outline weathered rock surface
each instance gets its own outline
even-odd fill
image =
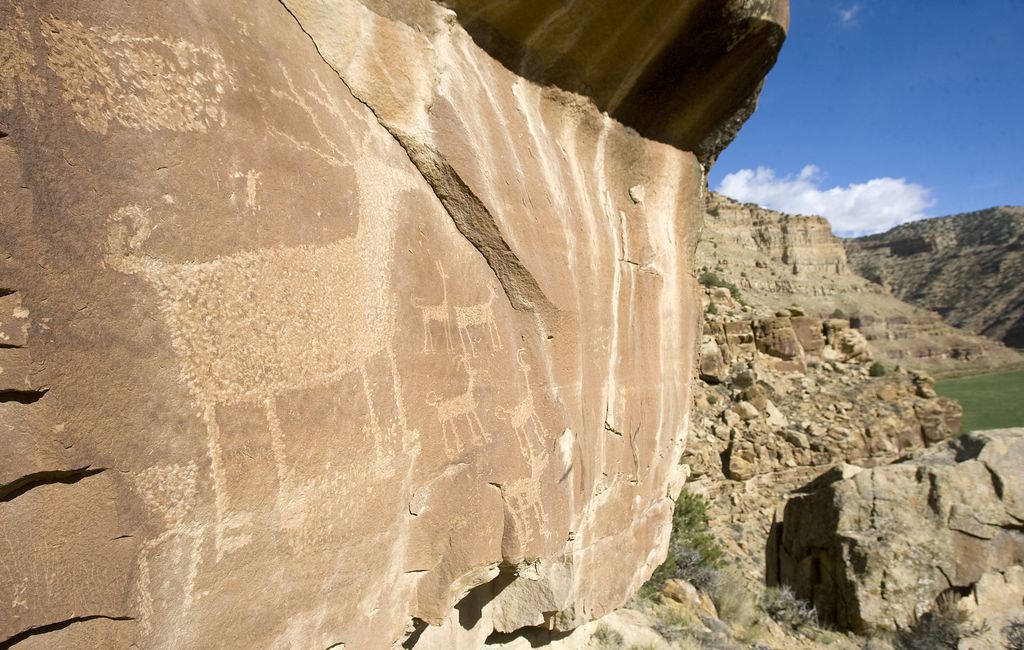
[[[693,250],[703,211],[703,168],[693,152],[708,161],[737,129],[782,38],[785,2],[605,3],[592,21],[555,2],[441,4],[414,0],[140,3],[124,6],[91,1],[0,5],[0,368],[0,536],[7,541],[0,578],[0,643],[158,647],[390,647],[397,642],[461,648],[528,625],[567,630],[614,609],[635,592],[664,555],[674,496],[686,477],[677,460],[687,435],[701,304],[692,278]],[[459,24],[481,25],[527,55],[525,78],[503,66],[493,42]],[[608,43],[599,60],[582,57],[594,42]],[[610,56],[616,73],[599,79]]]
[[[885,233],[843,240],[852,268],[862,275],[886,287],[903,300],[939,313],[949,323],[1018,348],[1024,347],[1024,207],[998,207],[971,213],[922,220],[900,225]]]
[[[945,445],[921,452],[902,462],[863,470],[789,500],[777,530],[776,563],[769,563],[769,580],[791,585],[798,595],[811,601],[825,620],[858,631],[906,626],[924,611],[934,606],[938,596],[949,593],[969,595],[966,604],[980,620],[992,613],[988,634],[998,639],[1011,611],[1024,611],[1022,576],[1024,549],[1024,428],[968,434]],[[974,647],[999,647],[999,643],[979,642]]]
[[[1024,361],[1020,354],[988,338],[946,324],[939,314],[902,301],[880,285],[866,279],[852,271],[842,240],[832,235],[828,222],[820,217],[787,215],[750,204],[742,204],[712,192],[708,200],[708,213],[697,255],[698,268],[739,289],[747,311],[774,312],[796,306],[806,315],[822,319],[839,312],[865,337],[871,354],[881,362],[936,372],[979,371]],[[721,316],[745,314],[743,305],[719,304]],[[1018,293],[1016,286],[992,304],[1010,304]],[[917,269],[909,277],[920,277]],[[875,252],[861,254],[870,258]],[[1018,277],[1011,272],[1005,278]]]

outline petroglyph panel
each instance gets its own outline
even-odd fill
[[[130,205],[111,217],[106,264],[117,271],[140,276],[160,293],[160,307],[182,365],[182,375],[207,426],[209,454],[218,514],[215,542],[220,557],[249,543],[253,512],[241,503],[253,499],[262,503],[260,492],[229,475],[236,471],[246,478],[253,469],[239,443],[225,444],[225,432],[217,420],[217,406],[245,403],[265,411],[271,452],[281,491],[288,487],[290,473],[274,400],[282,393],[333,384],[352,373],[358,373],[369,409],[363,428],[378,458],[398,452],[413,443],[405,422],[400,380],[391,343],[395,324],[388,265],[364,263],[390,254],[393,227],[386,218],[365,216],[355,237],[324,246],[304,246],[249,252],[205,262],[171,264],[139,252],[154,228],[144,209]],[[398,422],[380,422],[366,365],[379,354],[390,368],[390,394]],[[246,433],[254,452],[253,463],[265,456],[265,447],[256,443],[262,427]],[[232,484],[244,485],[239,496],[232,496]]]
[[[503,350],[500,333],[495,316],[494,304],[497,294],[492,285],[487,284],[488,297],[484,302],[462,306],[455,306],[455,321],[463,353],[476,356],[481,340],[490,346],[491,351]]]
[[[423,334],[423,352],[429,354],[436,352],[435,336],[440,332],[443,336],[444,350],[450,353],[453,351],[453,345],[451,327],[451,315],[452,309],[449,303],[447,282],[449,278],[442,263],[438,261],[435,265],[440,278],[442,294],[441,301],[431,304],[414,298],[413,304],[420,312]]]
[[[460,355],[455,358],[458,365],[466,377],[464,390],[453,394],[439,394],[432,392],[426,398],[427,403],[435,409],[445,450],[450,459],[454,459],[470,448],[478,447],[490,441],[492,437],[482,423],[478,414],[477,380],[478,372],[466,355]]]
[[[142,542],[138,552],[136,594],[142,629],[146,632],[151,631],[155,610],[160,609],[162,617],[175,610],[179,619],[188,615],[196,599],[195,586],[201,560],[205,528],[195,513],[198,497],[198,468],[194,463],[186,466],[157,466],[145,469],[134,478],[135,488],[160,529],[158,533]],[[181,586],[167,587],[179,577],[184,577]]]
[[[136,252],[153,228],[145,210],[135,205],[121,209],[112,219],[108,265],[118,271],[140,276],[160,292],[162,312],[168,322],[172,340],[183,361],[184,378],[201,404],[257,402],[286,390],[325,385],[363,367],[372,356],[386,352],[394,331],[394,311],[387,265],[365,263],[389,252],[391,226],[378,218],[366,217],[356,237],[324,246],[299,246],[246,252],[205,262],[173,264]]]
[[[520,348],[517,352],[516,361],[523,378],[521,389],[525,394],[522,400],[510,409],[500,405],[496,406],[494,410],[495,417],[512,427],[521,450],[534,462],[538,463],[543,462],[548,440],[548,435],[543,423],[538,415],[537,406],[534,401],[534,392],[532,386],[531,367],[527,361],[527,350]]]
[[[447,3],[352,0],[137,2],[122,6],[96,0],[0,2],[0,55],[9,74],[0,83],[0,345],[19,393],[0,395],[0,475],[4,476],[0,539],[15,540],[0,561],[0,596],[14,604],[15,617],[0,617],[0,646],[34,626],[39,644],[71,638],[82,647],[398,647],[421,625],[477,615],[471,598],[512,582],[540,584],[556,597],[522,616],[566,629],[620,605],[658,561],[679,479],[699,310],[691,268],[693,224],[699,217],[703,169],[693,155],[643,138],[601,112],[587,98],[517,76],[479,47]],[[56,637],[45,626],[86,618],[58,631],[125,629],[108,637]],[[524,3],[505,3],[511,12],[533,10]],[[453,637],[452,648],[480,644]],[[57,566],[58,579],[35,568]]]
[[[113,122],[128,128],[150,131],[164,129],[187,132],[206,132],[213,127],[226,125],[227,115],[222,105],[223,96],[235,85],[221,54],[207,47],[184,40],[121,32],[106,26],[86,25],[76,20],[63,20],[52,16],[41,19],[42,35],[48,47],[48,65],[61,78],[63,101],[68,102],[82,128],[105,135]]]
[[[33,119],[37,118],[36,104],[44,91],[44,84],[35,72],[35,61],[32,53],[34,42],[26,20],[25,13],[21,6],[12,0],[0,4],[0,67],[3,71],[0,75],[0,110],[8,110],[19,104],[23,106],[29,116]]]

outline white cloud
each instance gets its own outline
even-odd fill
[[[741,202],[750,202],[787,213],[824,216],[829,220],[836,234],[845,236],[867,234],[884,231],[898,224],[926,217],[925,210],[936,204],[929,189],[901,178],[877,178],[843,187],[822,188],[824,176],[815,165],[806,165],[797,176],[788,175],[779,179],[770,168],[743,169],[724,177],[716,191]]]
[[[862,5],[858,4],[855,4],[847,8],[842,8],[838,9],[839,16],[843,25],[851,26],[856,24],[860,13],[862,9]]]

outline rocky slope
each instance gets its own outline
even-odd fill
[[[903,454],[941,442],[958,431],[962,408],[954,401],[936,396],[928,376],[919,372],[888,372],[882,376],[871,376],[872,356],[863,336],[842,319],[820,319],[800,314],[739,320],[726,315],[733,300],[722,289],[706,291],[709,304],[719,308],[707,317],[701,349],[700,380],[695,387],[694,432],[682,460],[691,466],[688,488],[711,499],[711,524],[723,545],[757,583],[764,580],[764,551],[775,510],[792,490],[841,463],[877,464],[891,461]]]
[[[852,268],[858,273],[886,287],[903,300],[941,314],[948,323],[1019,348],[1024,347],[1024,207],[998,207],[971,213],[922,220],[900,225],[885,233],[843,241]]]
[[[692,259],[703,211],[704,166],[737,131],[785,34],[785,0],[562,3],[431,2],[426,0],[292,0],[106,3],[45,1],[0,4],[0,334],[0,536],[5,542],[0,587],[0,646],[99,647],[476,647],[497,636],[541,628],[563,633],[623,604],[665,556],[674,498],[686,477],[678,459],[688,435],[700,311]]]
[[[834,236],[824,218],[787,215],[750,204],[742,204],[712,192],[708,202],[708,214],[697,252],[697,263],[706,283],[736,286],[747,306],[740,305],[736,313],[774,311],[795,305],[810,316],[823,319],[834,314],[847,318],[865,337],[874,357],[881,362],[938,373],[977,371],[1022,362],[1024,356],[992,340],[946,324],[939,314],[902,302],[883,287],[854,273],[841,240]]]

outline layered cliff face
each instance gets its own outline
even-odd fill
[[[907,303],[892,295],[885,287],[861,277],[850,268],[842,241],[832,235],[828,222],[820,217],[787,215],[712,193],[708,200],[708,215],[697,251],[697,267],[704,270],[705,283],[736,286],[749,312],[783,309],[795,305],[812,317],[825,318],[834,315],[848,319],[866,338],[872,355],[881,362],[942,373],[980,370],[1021,362],[1021,355],[995,341],[946,324],[938,314]]]
[[[908,302],[940,313],[947,322],[1018,348],[1024,347],[1024,207],[998,207],[973,213],[917,221],[898,226],[885,233],[843,241],[852,266],[860,274],[887,287],[898,297]]]
[[[573,22],[582,8],[542,2],[501,3],[502,9],[411,0],[289,0],[273,2],[7,4],[0,6],[0,223],[0,334],[0,534],[7,543],[0,598],[11,604],[0,622],[0,644],[118,647],[471,647],[524,628],[569,629],[626,601],[664,556],[674,496],[686,477],[677,461],[687,436],[700,307],[692,274],[695,242],[703,212],[703,166],[736,131],[784,35],[785,2],[604,3],[592,22]],[[618,53],[615,76],[587,57],[591,43],[637,44]],[[527,57],[509,69],[508,48]],[[659,78],[669,68],[687,83]]]

